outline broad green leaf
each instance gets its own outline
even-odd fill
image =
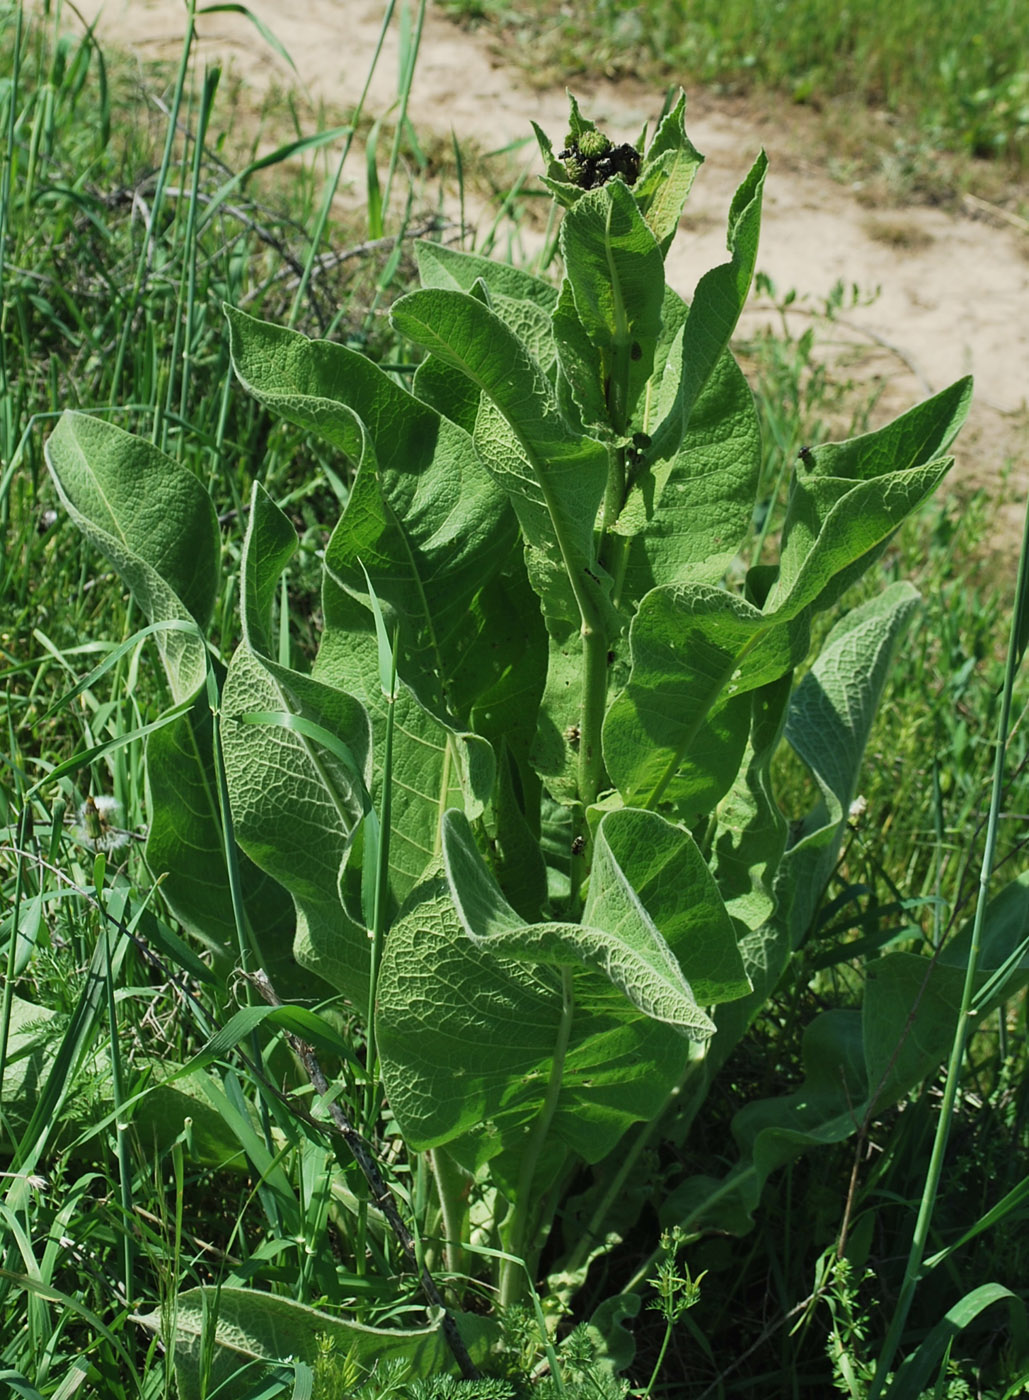
[[[491,852],[491,865],[506,899],[523,919],[529,922],[538,920],[548,895],[547,868],[541,847],[540,784],[534,773],[518,765],[502,740],[497,746],[498,766],[498,781],[487,825]]]
[[[551,323],[550,303],[553,299],[552,288],[550,297],[540,300],[534,294],[527,297],[505,294],[496,288],[496,279],[477,276],[467,289],[467,294],[498,316],[541,368],[548,379],[552,379],[557,360],[557,354]]]
[[[558,384],[558,399],[566,419],[581,432],[587,427],[603,436],[611,434],[610,413],[601,358],[577,313],[571,284],[566,278],[562,283],[559,300],[553,311],[552,332],[557,345],[562,374]]]
[[[454,906],[445,878],[421,886],[391,931],[384,955],[379,984],[377,1034],[386,1092],[405,1140],[418,1150],[451,1142],[453,1154],[468,1165],[494,1158],[494,1170],[503,1178],[517,1178],[517,1156],[544,1104],[562,1022],[562,980],[557,969],[499,957],[468,939]],[[569,1149],[595,1162],[608,1153],[631,1123],[655,1114],[683,1071],[689,1043],[671,1027],[640,1015],[606,977],[586,970],[573,973],[574,1011],[556,1108],[551,1127],[550,1170]],[[497,1159],[501,1153],[514,1154],[507,1171]]]
[[[427,355],[422,360],[413,376],[412,391],[418,398],[465,431],[470,437],[474,434],[481,396],[479,388],[469,379],[453,373],[450,367],[433,355]]]
[[[204,1286],[179,1293],[172,1311],[159,1309],[137,1319],[172,1348],[180,1400],[199,1400],[216,1392],[220,1400],[240,1400],[252,1394],[268,1363],[298,1361],[312,1367],[328,1347],[342,1358],[352,1359],[368,1372],[390,1358],[406,1362],[412,1378],[440,1375],[453,1369],[453,1361],[438,1323],[415,1329],[377,1329],[265,1292],[229,1286]],[[174,1322],[174,1337],[167,1335],[171,1318]],[[211,1348],[209,1375],[207,1371],[208,1348]]]
[[[893,472],[905,470],[938,459],[952,443],[966,418],[971,402],[973,383],[971,376],[965,376],[876,431],[844,441],[827,443],[809,450],[801,465],[807,479],[831,479],[837,482],[873,480]]]
[[[798,466],[790,494],[778,577],[765,608],[793,611],[806,606],[828,607],[879,554],[886,540],[912,511],[933,492],[951,465],[951,459],[940,456],[957,432],[966,416],[971,394],[971,379],[965,378],[876,432],[838,444],[827,444],[808,453]]]
[[[257,397],[285,416],[323,434],[345,450],[359,468],[348,503],[326,551],[326,568],[341,586],[366,597],[366,576],[401,628],[401,674],[429,704],[444,706],[449,674],[460,663],[469,644],[469,603],[511,551],[516,526],[502,493],[480,465],[468,436],[457,426],[408,393],[365,358],[338,345],[317,341],[229,312],[235,371]]]
[[[805,1083],[793,1094],[748,1105],[735,1117],[733,1129],[743,1153],[735,1185],[688,1182],[670,1198],[662,1221],[720,1222],[724,1228],[744,1228],[769,1173],[814,1145],[842,1141],[868,1117],[886,1110],[913,1089],[945,1059],[952,1042],[961,1001],[972,922],[934,958],[902,952],[888,954],[869,964],[862,1010],[832,1010],[815,1019],[804,1034]],[[785,907],[775,921],[753,936],[765,935],[764,961],[746,960],[756,986],[752,1003],[737,1003],[718,1009],[712,1068],[722,1063],[742,1029],[741,1012],[752,1017],[778,978],[789,954],[788,919],[798,928],[811,909],[835,856],[843,820],[832,820],[857,779],[854,768],[875,709],[889,647],[903,627],[913,600],[910,585],[896,585],[878,617],[870,604],[844,620],[818,664],[828,674],[811,685],[833,691],[839,708],[807,698],[802,708],[808,748],[826,802],[811,817],[815,828],[786,854],[777,890]],[[989,901],[983,927],[977,1017],[982,1018],[1029,980],[1029,876],[1022,876]],[[829,833],[820,866],[814,837]],[[1007,968],[1003,981],[992,977],[993,969]],[[714,1191],[720,1204],[704,1205]],[[867,691],[860,683],[870,673]]]
[[[146,750],[146,804],[150,819],[145,850],[148,868],[161,882],[162,893],[182,925],[216,955],[223,970],[239,958],[239,941],[227,875],[222,823],[214,764],[212,716],[206,694],[201,691],[190,710],[148,736]],[[245,906],[251,929],[269,973],[283,996],[291,985],[289,951],[294,911],[284,891],[240,854],[240,871]]]
[[[666,1199],[661,1212],[662,1225],[706,1226],[741,1232],[747,1228],[769,1175],[806,1150],[846,1140],[873,1114],[880,1114],[915,1087],[944,1060],[954,1031],[963,977],[961,970],[908,954],[891,954],[871,965],[863,1010],[832,1009],[815,1018],[805,1031],[802,1050],[805,1078],[799,1089],[789,1095],[748,1104],[733,1120],[733,1132],[740,1147],[740,1163],[722,1183],[707,1178],[687,1180]]]
[[[675,106],[664,117],[644,155],[638,178],[633,188],[633,195],[664,256],[673,240],[696,174],[705,159],[690,142],[685,129],[686,95],[680,90]]]
[[[66,411],[46,444],[46,459],[59,494],[76,525],[110,561],[150,622],[192,620],[202,632],[211,618],[218,580],[219,543],[217,521],[210,497],[195,476],[148,443],[104,421]],[[172,630],[155,633],[174,702],[179,703],[195,693],[205,680],[207,660],[202,639],[185,631]]]
[[[360,1005],[366,993],[369,947],[365,931],[345,915],[337,888],[348,847],[365,809],[364,794],[356,787],[351,771],[324,745],[290,729],[270,724],[244,724],[243,715],[281,713],[301,715],[342,739],[364,768],[366,785],[371,784],[371,737],[367,715],[358,701],[342,691],[271,663],[242,645],[232,659],[222,694],[222,746],[237,841],[258,867],[276,879],[293,897],[297,918],[294,948],[297,959]]]
[[[762,885],[772,876],[776,911],[770,919],[742,937],[739,947],[755,991],[748,997],[718,1009],[715,1017],[718,1028],[709,1055],[711,1073],[724,1063],[779,980],[791,952],[807,934],[819,900],[834,867],[851,805],[857,791],[864,748],[887,681],[891,655],[909,622],[919,597],[910,584],[900,583],[845,616],[829,636],[826,645],[790,701],[785,733],[801,758],[810,766],[823,797],[804,821],[791,846],[773,868],[764,867]],[[761,827],[769,822],[766,851],[782,840],[781,819],[774,812],[762,820],[758,807],[756,839],[761,842]],[[778,730],[784,679],[772,691],[768,722]],[[745,872],[738,867],[730,890],[737,889],[745,900]],[[722,860],[721,842],[715,842]]]
[[[748,933],[760,928],[774,913],[773,883],[786,841],[786,823],[774,796],[770,770],[772,760],[781,740],[789,704],[792,676],[789,672],[777,681],[755,691],[751,696],[752,714],[749,747],[732,788],[717,808],[717,826],[712,843],[712,869],[719,890],[733,919]]]
[[[945,1060],[953,1041],[966,973],[962,958],[947,950],[937,959],[909,953],[891,953],[870,963],[861,1011],[833,1010],[818,1016],[805,1031],[803,1050],[805,1080],[795,1093],[748,1105],[737,1114],[732,1125],[745,1162],[750,1158],[753,1167],[741,1177],[740,1192],[747,1211],[754,1210],[768,1174],[812,1146],[845,1140],[874,1115],[883,1113],[916,1087]],[[982,1017],[1029,979],[1029,879],[1023,876],[1011,901],[1006,890],[987,907],[982,944],[982,964],[976,980],[980,987],[1009,953],[1013,941],[1023,946],[1013,985],[979,1007]],[[1016,928],[1010,916],[1013,907],[1020,913]]]
[[[581,633],[569,627],[564,636],[551,635],[549,639],[546,685],[541,706],[538,725],[531,752],[532,765],[543,781],[551,797],[567,806],[579,802],[578,769],[579,730],[582,718],[582,691],[584,664]]]
[[[835,864],[850,806],[856,795],[863,753],[887,677],[893,650],[910,621],[920,596],[910,584],[898,583],[844,617],[831,632],[822,651],[791,700],[785,735],[795,752],[811,770],[823,797],[821,803],[806,817],[781,866],[777,882],[781,916],[788,921],[792,946],[797,947],[808,931],[819,900]]]
[[[689,833],[652,812],[628,808],[605,813],[595,832],[596,847],[584,919],[608,928],[614,915],[633,910],[638,906],[657,929],[690,986],[694,999],[705,1007],[736,999],[751,990],[736,944],[735,933],[720,892],[697,845]],[[694,1040],[705,1038],[693,1031]]]
[[[550,317],[558,293],[552,285],[517,267],[420,239],[415,245],[421,285],[470,292],[478,281],[489,288],[491,308],[528,347],[548,377],[557,359]],[[415,394],[473,433],[480,391],[469,379],[453,375],[449,368],[430,354],[417,369],[413,386]]]
[[[1025,965],[1026,946],[1024,941],[1029,933],[1029,873],[1023,873],[998,892],[989,903],[990,967],[995,969],[973,1003],[972,1014],[978,1014],[982,1008],[997,1004],[998,1000],[1007,995],[1008,979]],[[948,942],[941,955],[944,960],[963,967],[967,961],[974,924],[970,920],[960,934]]]
[[[677,451],[702,390],[727,347],[750,288],[756,261],[764,180],[768,161],[762,152],[737,191],[729,211],[727,242],[731,260],[705,273],[697,284],[679,347],[669,359],[665,377],[675,394],[669,400],[663,396],[661,415],[652,435],[657,457],[669,458]]]
[[[475,596],[469,608],[465,649],[449,677],[447,697],[453,714],[493,744],[496,749],[505,744],[520,765],[525,768],[536,731],[547,666],[547,638],[538,598],[529,585],[520,551],[510,554],[505,567]]]
[[[516,299],[491,290],[489,306],[493,311],[522,343],[550,381],[554,378],[558,357],[550,308],[533,300]]]
[[[584,421],[590,429],[600,422],[619,434],[625,434],[641,393],[653,370],[655,346],[660,332],[664,282],[663,257],[627,186],[617,179],[589,193],[567,213],[560,234],[567,281],[572,290],[575,314],[592,349],[592,384],[576,391],[580,407],[599,399],[607,410],[598,421],[584,407]],[[562,322],[567,324],[570,314],[566,297],[561,296]],[[580,374],[587,369],[580,353],[574,363]]]
[[[364,449],[360,416],[350,409],[342,392],[346,372],[352,369],[359,385],[367,386],[380,371],[368,359],[333,342],[313,341],[299,333],[253,318],[234,308],[225,306],[233,368],[244,389],[284,418],[319,435],[356,464]]]
[[[557,299],[556,289],[550,284],[522,269],[475,254],[462,251],[420,238],[414,245],[421,286],[470,291],[479,278],[486,283],[495,302],[500,296],[514,303],[530,302],[549,315]]]
[[[761,611],[734,595],[700,586],[654,589],[642,602],[630,630],[631,673],[627,685],[609,708],[604,727],[604,751],[608,772],[628,804],[651,805],[666,796],[695,811],[701,801],[711,805],[728,791],[742,758],[746,723],[740,697],[779,678],[805,658],[809,643],[808,610],[795,611],[796,604],[811,603],[811,590],[802,584],[778,611]],[[890,590],[890,607],[898,595]]]
[[[388,615],[387,630],[399,625],[398,669],[424,702],[445,712],[450,710],[454,673],[467,666],[468,653],[480,635],[483,617],[478,598],[488,590],[495,571],[506,563],[515,541],[514,518],[483,472],[492,510],[480,511],[473,486],[456,469],[448,474],[445,454],[417,475],[404,479],[423,497],[417,501],[390,499],[391,476],[380,468],[368,443],[345,511],[325,550],[326,573],[340,586],[369,605],[368,581]]]
[[[465,932],[474,944],[485,946],[496,955],[543,964],[587,967],[610,980],[642,1014],[661,1020],[700,1040],[714,1028],[700,1008],[681,968],[617,860],[605,836],[605,822],[625,814],[610,814],[600,824],[588,899],[581,924],[556,922],[528,923],[511,908],[481,858],[467,820],[459,812],[447,812],[443,825],[443,860],[452,897]],[[708,873],[701,863],[691,871],[684,860],[677,871],[682,881],[679,898],[689,900],[693,887]],[[721,904],[713,887],[703,889],[710,903],[704,914]],[[656,888],[660,891],[660,859],[649,867]],[[639,860],[644,853],[629,844],[629,855]],[[729,946],[733,952],[731,931],[725,918]],[[715,969],[711,985],[716,985],[719,974]]]
[[[637,477],[615,527],[619,534],[633,537],[619,597],[622,606],[631,606],[656,585],[695,582],[716,584],[722,579],[750,531],[761,463],[761,444],[753,394],[728,350],[717,361],[696,402],[680,446],[669,460],[652,460]]]
[[[460,807],[473,820],[482,814],[493,793],[497,765],[491,745],[478,735],[460,730],[423,705],[407,686],[400,684],[396,699],[392,762],[393,782],[390,852],[391,883],[395,900],[402,902],[440,850],[440,818],[449,807]],[[328,579],[325,594],[325,630],[314,668],[314,677],[353,696],[362,704],[372,724],[376,754],[373,802],[379,807],[387,703],[379,683],[377,651],[369,613]]]
[[[281,575],[297,550],[297,533],[290,520],[275,504],[259,482],[254,482],[251,494],[249,522],[244,542],[240,571],[242,584],[240,606],[243,637],[251,650],[270,657],[277,653],[272,624],[273,608],[277,597]]]
[[[579,626],[584,608],[597,614],[604,607],[604,594],[594,553],[593,527],[606,485],[608,452],[594,439],[569,435],[543,371],[524,346],[494,312],[471,296],[455,291],[432,289],[410,293],[395,304],[391,317],[400,332],[467,376],[484,393],[474,436],[480,457],[511,501],[523,530],[530,580],[541,599],[547,619],[560,627]]]
[[[715,803],[732,785],[746,743],[750,712],[745,693],[774,681],[794,667],[808,650],[807,628],[768,617],[738,596],[704,585],[654,588],[643,600],[630,628],[631,671],[627,686],[609,708],[602,733],[607,771],[628,805],[650,805],[663,798],[683,801],[694,811],[698,802]]]
[[[62,420],[48,447],[53,472],[80,527],[111,558],[152,622],[192,618],[200,626],[209,620],[217,579],[217,525],[209,496],[193,476],[150,445],[98,420],[71,414]],[[163,891],[178,919],[222,959],[238,957],[238,938],[230,898],[213,762],[211,717],[207,698],[201,689],[208,661],[199,637],[186,632],[158,633],[173,696],[180,700],[197,693],[193,707],[149,735],[147,745],[147,803],[151,816],[145,856],[155,876],[165,876]],[[286,932],[289,907],[268,880],[244,861],[242,870],[245,902],[271,970],[289,973],[276,951]]]
[[[675,397],[682,355],[674,355],[689,313],[689,306],[682,296],[666,283],[663,298],[660,333],[655,350],[655,363],[646,401],[641,407],[639,425],[652,433]],[[660,408],[662,387],[667,375],[672,381],[672,387],[662,392],[669,402],[662,412]],[[673,366],[669,369],[669,361],[674,356]]]
[[[350,900],[337,884],[345,875],[364,806],[346,773],[335,782],[316,741],[284,729],[227,727],[223,741],[233,753],[233,808],[244,802],[249,819],[239,829],[239,841],[255,860],[289,889],[298,905],[297,959],[352,995],[366,973],[367,939],[358,927],[360,899]],[[233,686],[245,675],[244,698],[227,685],[225,714],[281,712],[301,714],[346,739],[360,762],[369,764],[363,779],[378,804],[371,773],[381,774],[388,705],[379,682],[379,658],[369,610],[341,585],[332,568],[326,574],[324,633],[312,681],[255,656],[238,653],[229,672]],[[439,822],[445,808],[459,803],[473,816],[481,815],[493,791],[495,760],[489,743],[448,723],[401,683],[396,702],[392,766],[394,784],[389,854],[392,895],[402,902],[439,849]],[[541,678],[542,637],[535,637],[531,609],[518,618],[510,608],[509,583],[487,581],[485,587],[469,573],[468,588],[476,589],[453,624],[464,636],[451,657],[456,673],[442,676],[448,695],[469,710],[481,705],[483,728],[499,733],[513,706],[526,709],[512,726],[512,741],[523,756],[527,750]],[[278,525],[262,549],[256,534],[273,523],[274,507],[269,502],[253,514],[246,566],[274,548]],[[351,509],[363,518],[352,494],[350,507],[326,552],[331,564]],[[372,556],[352,552],[347,563],[368,590],[362,564]],[[437,616],[423,596],[424,618],[430,625]],[[283,828],[297,832],[297,849],[282,835]],[[396,597],[397,582],[386,578],[385,590]],[[302,360],[307,351],[293,343]],[[464,672],[471,662],[478,674]]]
[[[877,1109],[896,1103],[927,1072],[925,1065],[943,1062],[952,1042],[965,976],[973,919],[945,946],[934,963],[912,954],[892,953],[870,964],[864,1009],[864,1041],[868,1080]],[[1024,873],[999,891],[988,903],[983,928],[974,1013],[978,1022],[1029,982],[1029,873]],[[1007,964],[1009,980],[999,985],[991,974]],[[911,1009],[917,1004],[920,1014],[910,1025]],[[928,997],[930,1003],[922,1015],[922,1002]]]

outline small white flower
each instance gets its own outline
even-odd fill
[[[31,1189],[41,1192],[47,1188],[48,1184],[47,1178],[43,1175],[36,1173],[10,1172],[0,1172],[0,1179],[23,1180]]]
[[[851,820],[857,820],[861,818],[867,810],[867,800],[863,795],[859,795],[851,803],[849,809],[849,816]]]

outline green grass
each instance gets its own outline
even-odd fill
[[[248,482],[257,471],[298,528],[302,549],[291,583],[294,657],[309,654],[317,626],[317,556],[348,485],[320,445],[273,422],[231,383],[221,300],[392,357],[380,310],[408,281],[406,199],[376,200],[412,135],[383,133],[378,181],[348,164],[370,197],[348,223],[331,202],[348,136],[246,174],[256,148],[230,150],[233,93],[185,80],[173,87],[186,140],[136,95],[126,69],[87,40],[55,39],[10,5],[0,11],[0,179],[0,671],[5,689],[0,789],[0,956],[4,956],[0,1146],[0,1177],[0,1382],[20,1397],[156,1400],[175,1393],[171,1368],[156,1335],[135,1320],[205,1282],[244,1283],[374,1321],[418,1319],[419,1295],[348,1157],[280,1093],[285,1082],[310,1106],[281,1038],[266,1026],[221,1043],[184,1133],[157,1146],[161,1099],[143,1096],[154,1068],[189,1061],[246,1001],[172,921],[134,843],[101,861],[73,835],[74,814],[89,792],[117,797],[124,827],[138,834],[148,817],[137,733],[165,703],[146,644],[132,647],[70,702],[54,704],[143,622],[59,509],[41,459],[53,417],[67,405],[107,411],[172,452],[208,485],[217,500],[227,561],[238,554]],[[819,1009],[852,1004],[861,991],[850,951],[856,939],[924,946],[963,908],[977,877],[1013,580],[982,581],[995,494],[935,505],[895,541],[879,577],[915,577],[927,603],[893,675],[893,709],[870,748],[866,802],[796,976],[729,1066],[689,1156],[667,1143],[642,1165],[627,1205],[644,1213],[586,1293],[586,1306],[612,1296],[653,1248],[653,1206],[688,1172],[726,1168],[731,1113],[748,1099],[784,1090],[799,1077],[802,1029]],[[894,1296],[936,1120],[939,1086],[930,1083],[900,1111],[870,1125],[860,1139],[802,1159],[770,1182],[758,1225],[748,1236],[702,1238],[686,1252],[693,1277],[707,1269],[697,1304],[673,1332],[654,1396],[830,1394],[833,1338],[857,1365],[876,1355],[883,1328],[881,1300]],[[899,18],[915,26],[915,9],[850,12],[853,25],[878,15],[878,49],[864,30],[839,41],[821,10],[743,7],[738,15],[694,5],[688,26],[673,8],[648,12],[646,50],[627,6],[606,7],[588,43],[562,20],[557,51],[617,68],[673,62],[728,84],[748,72],[802,100],[849,91],[908,112],[919,68],[932,77],[924,109],[945,139],[1020,161],[1025,117],[982,99],[986,136],[972,139],[962,103],[981,89],[1003,98],[1016,78],[983,54],[1018,55],[1022,7],[979,7],[980,45],[957,6],[942,48],[905,71]],[[1029,1140],[1025,1002],[972,1041],[957,1110],[935,1248],[958,1237],[1017,1182]],[[827,377],[817,352],[824,316],[806,338],[776,333],[742,347],[765,427],[769,535],[799,445],[859,427],[875,409],[861,383]],[[991,1278],[1025,1289],[1024,1207],[1018,1203],[920,1291],[908,1334],[915,1343],[965,1288]],[[962,1339],[954,1358],[983,1394],[1002,1395],[1019,1365],[986,1330]],[[425,1173],[386,1138],[389,1178],[418,1212],[424,1207]],[[644,1385],[666,1336],[663,1318],[642,1313],[634,1378]],[[509,1341],[523,1371],[540,1359],[533,1322],[509,1319]],[[1002,832],[1002,855],[1014,865],[1025,840],[1016,785]],[[227,584],[213,634],[223,655],[232,649],[238,601]],[[851,1276],[817,1273],[847,1219]],[[276,146],[304,140],[286,103],[265,116]],[[350,1065],[333,1064],[345,1101],[359,1118],[365,1097]],[[94,750],[29,801],[27,789],[71,759]],[[798,799],[803,773],[780,773],[783,805]],[[384,234],[395,240],[340,262],[332,256]],[[319,1360],[325,1394],[347,1363]],[[35,1122],[13,1111],[26,1081]],[[936,8],[918,43],[947,29]],[[946,52],[965,66],[938,79]],[[297,1372],[264,1393],[292,1394]],[[213,1167],[230,1145],[239,1168]],[[1025,759],[1018,739],[1009,772]]]
[[[259,470],[300,532],[295,645],[301,655],[316,618],[313,563],[347,484],[323,446],[274,423],[233,387],[221,306],[227,300],[317,335],[331,334],[380,357],[393,352],[380,309],[409,274],[408,233],[431,226],[416,188],[409,200],[399,170],[410,149],[403,131],[379,157],[378,172],[394,193],[371,223],[366,203],[344,218],[333,198],[345,166],[362,183],[371,177],[349,152],[360,113],[328,140],[287,101],[265,112],[249,150],[232,141],[241,96],[179,68],[141,97],[129,64],[6,5],[0,12],[2,163],[0,370],[0,668],[5,688],[0,873],[6,975],[0,1032],[7,1104],[0,1127],[2,1222],[0,1229],[0,1380],[27,1395],[83,1393],[106,1397],[171,1395],[172,1373],[158,1339],[131,1319],[203,1282],[260,1279],[308,1301],[341,1291],[332,1252],[304,1247],[324,1232],[332,1146],[303,1132],[261,1075],[229,1058],[213,1081],[215,1106],[200,1098],[187,1139],[155,1154],[148,1097],[139,1102],[124,1133],[98,1121],[144,1089],[155,1065],[186,1061],[231,1014],[235,1005],[173,928],[133,841],[102,869],[75,838],[76,813],[87,794],[110,794],[120,802],[119,825],[138,834],[147,819],[139,742],[124,744],[162,708],[163,694],[146,649],[130,648],[106,676],[49,715],[55,702],[142,621],[63,513],[44,468],[41,445],[65,406],[103,411],[176,455],[209,486],[218,502],[226,560],[238,557],[250,479]],[[362,1269],[350,1282],[370,1315],[399,1306]],[[210,1172],[211,1146],[229,1130],[243,1170]],[[30,1123],[11,1106],[26,1073],[47,1111]],[[227,586],[215,631],[226,654],[233,644],[238,602]],[[270,1166],[268,1182],[247,1175],[246,1162],[261,1161],[271,1141],[291,1172]],[[71,760],[42,796],[26,802],[28,787]],[[343,1215],[366,1212],[343,1174]],[[270,1044],[268,1074],[282,1075],[281,1050]],[[170,115],[153,100],[159,90],[172,93]],[[250,1103],[256,1126],[235,1110]]]

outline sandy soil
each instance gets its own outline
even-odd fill
[[[701,94],[691,98],[687,130],[707,159],[692,192],[684,228],[668,256],[668,280],[686,297],[706,268],[724,259],[726,214],[733,191],[762,145],[770,155],[759,265],[782,291],[792,288],[818,302],[839,278],[866,293],[881,289],[871,305],[853,307],[842,316],[846,334],[877,349],[863,370],[888,379],[887,406],[893,413],[968,371],[976,375],[976,408],[961,441],[959,468],[966,480],[988,479],[1014,461],[1013,484],[1022,489],[1029,481],[1029,232],[983,210],[964,216],[924,207],[875,211],[862,202],[859,192],[831,180],[822,163],[809,157],[815,130],[797,108],[785,108],[778,118],[712,102]],[[331,114],[357,103],[378,40],[383,11],[381,0],[306,0],[303,6],[284,6],[277,0],[248,0],[249,7],[275,33],[294,59],[293,73],[242,16],[218,13],[198,16],[199,54],[228,64],[257,91],[297,83]],[[528,136],[532,117],[559,141],[566,127],[567,101],[563,92],[532,92],[499,58],[487,36],[460,30],[429,8],[409,108],[416,129],[476,140],[482,149],[495,150]],[[78,9],[108,41],[128,46],[145,60],[178,57],[183,26],[182,0],[78,0]],[[618,139],[635,139],[644,120],[655,118],[660,98],[631,84],[583,85],[576,90],[582,108]],[[367,111],[380,116],[397,100],[398,30],[393,21],[372,82]],[[1021,534],[1021,504],[998,519],[998,547],[1007,551]],[[511,158],[523,167],[536,160],[535,142]]]

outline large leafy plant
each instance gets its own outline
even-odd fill
[[[292,995],[340,994],[361,1018],[369,1131],[383,1096],[410,1154],[428,1154],[436,1195],[421,1228],[445,1241],[447,1266],[470,1272],[469,1242],[487,1243],[502,1305],[520,1298],[574,1174],[596,1166],[588,1225],[557,1254],[573,1287],[604,1234],[643,1143],[660,1128],[683,1140],[715,1073],[760,1011],[805,935],[836,858],[891,653],[918,599],[903,583],[842,616],[812,663],[812,624],[876,561],[896,528],[941,482],[971,391],[963,380],[873,434],[803,450],[791,484],[777,562],[741,568],[757,494],[761,444],[752,396],[728,346],[754,272],[766,162],[760,155],[731,203],[727,261],[701,278],[690,305],[665,283],[664,263],[701,158],[687,137],[681,96],[647,145],[613,147],[572,102],[570,131],[560,156],[538,131],[550,193],[562,208],[560,284],[431,242],[417,246],[421,287],[393,305],[392,325],[422,356],[409,386],[353,351],[227,311],[233,361],[242,385],[273,411],[330,443],[353,468],[349,495],[325,549],[321,644],[309,674],[296,668],[288,648],[285,573],[298,543],[292,523],[255,481],[239,579],[241,639],[222,677],[203,641],[218,586],[216,517],[201,484],[158,451],[99,420],[67,414],[49,441],[49,464],[72,516],[114,563],[155,627],[175,707],[148,740],[149,862],[176,913],[227,965],[238,945]],[[744,1229],[767,1173],[812,1143],[840,1139],[877,1106],[895,1102],[944,1055],[963,975],[958,946],[934,963],[896,952],[873,963],[864,1008],[823,1014],[808,1031],[809,1080],[793,1097],[750,1106],[735,1124],[741,1162],[726,1181],[688,1180],[660,1207],[664,1224]],[[821,797],[790,833],[773,797],[769,765],[784,742],[809,766]],[[992,926],[1003,956],[1025,925],[1025,889],[1013,885]],[[242,863],[236,868],[218,795],[222,775]]]

